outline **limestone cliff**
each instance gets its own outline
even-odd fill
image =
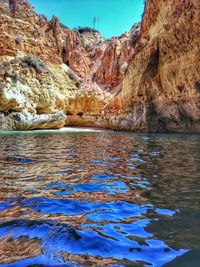
[[[122,90],[118,96],[108,105],[102,122],[110,127],[118,129],[159,132],[200,132],[200,0],[167,0],[163,1],[153,0],[147,0],[141,26],[140,36],[135,48],[135,51],[130,62],[126,76],[123,82]]]
[[[95,126],[135,131],[168,132],[169,131],[200,132],[200,18],[200,0],[146,0],[145,8],[141,24],[135,24],[131,30],[118,37],[113,37],[110,41],[106,41],[96,30],[88,28],[79,28],[72,30],[61,24],[55,16],[49,22],[43,15],[37,15],[27,0],[18,0],[14,10],[9,10],[8,0],[0,0],[0,130],[51,128],[59,128],[65,125],[90,126]]]
[[[101,86],[102,86],[108,90],[118,92],[121,90],[122,84],[129,62],[132,57],[134,53],[134,45],[137,40],[140,30],[140,24],[135,24],[130,32],[125,33],[118,37],[112,37],[112,38],[104,53],[98,68],[94,75],[94,80]]]
[[[102,114],[104,108],[116,93],[116,89],[109,93],[105,84],[112,86],[112,82],[108,77],[102,83],[102,75],[96,75],[97,69],[102,68],[101,59],[107,57],[112,65],[112,57],[103,55],[113,45],[105,40],[97,31],[89,28],[79,28],[75,30],[71,30],[61,24],[55,16],[49,21],[42,15],[35,14],[34,10],[27,0],[19,0],[14,10],[9,10],[9,1],[5,0],[0,0],[0,129],[6,130],[48,128],[59,128],[67,125],[96,126],[98,121]],[[123,62],[127,62],[130,58],[130,53],[125,51],[124,46],[120,44],[128,42],[128,35],[120,39],[118,50],[113,53],[119,53],[123,48],[123,61],[115,62],[117,72]],[[112,68],[114,79],[118,79],[115,74],[116,70]],[[122,74],[120,74],[120,81],[116,81],[116,85],[121,82]]]
[[[79,94],[84,94],[76,87],[79,82],[79,77],[69,68],[63,64],[64,60],[64,49],[66,49],[71,31],[60,27],[58,19],[54,17],[48,22],[46,18],[35,14],[33,9],[26,0],[19,1],[14,18],[8,7],[8,1],[1,1],[0,4],[0,129],[6,130],[19,129],[54,128],[58,128],[63,127],[66,123],[66,114],[69,108],[71,101],[79,90]],[[78,53],[80,57],[84,58],[82,54]],[[74,49],[71,53],[75,53]]]

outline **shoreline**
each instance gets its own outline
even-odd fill
[[[112,130],[101,128],[96,128],[90,127],[92,128],[86,127],[62,127],[64,128],[56,129],[43,129],[25,130],[20,130],[4,131],[0,131],[0,135],[3,134],[26,134],[49,133],[101,133],[106,131],[107,132],[115,132]]]
[[[3,135],[8,135],[27,134],[62,134],[67,133],[71,134],[88,133],[119,133],[117,134],[124,133],[133,135],[154,136],[160,136],[164,135],[171,136],[177,135],[178,136],[184,136],[182,135],[189,136],[199,136],[200,134],[199,133],[179,132],[170,132],[156,133],[150,132],[124,131],[108,129],[109,128],[81,127],[72,126],[68,127],[64,127],[59,129],[44,129],[24,130],[18,130],[4,131],[0,131],[0,136]]]

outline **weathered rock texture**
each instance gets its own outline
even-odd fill
[[[130,32],[124,34],[119,37],[113,37],[111,40],[104,53],[99,66],[94,76],[94,80],[101,86],[109,90],[114,90],[115,92],[119,92],[122,86],[122,82],[125,74],[128,67],[128,64],[134,53],[134,44],[137,39],[139,34],[140,24],[136,24]],[[115,90],[117,86],[118,90]]]
[[[102,124],[107,120],[106,124],[110,127],[119,129],[143,131],[162,132],[172,131],[181,132],[200,132],[200,4],[199,0],[167,0],[163,1],[153,0],[147,0],[141,26],[141,31],[140,36],[135,48],[135,52],[130,62],[126,76],[123,83],[122,91],[107,107],[105,115]]]
[[[121,82],[125,72],[120,72],[121,65],[125,64],[125,70],[133,52],[129,40],[129,34],[123,36],[119,38],[114,38],[112,42],[107,42],[98,32],[89,28],[79,28],[75,30],[71,30],[61,24],[55,16],[49,22],[44,16],[36,15],[33,9],[27,0],[18,0],[15,10],[9,9],[9,1],[5,0],[0,0],[0,130],[6,130],[48,128],[59,128],[67,125],[96,126],[101,115],[105,107],[121,87]],[[108,67],[110,69],[109,76],[102,78],[102,70]],[[106,51],[113,50],[111,55]],[[112,58],[116,58],[113,66]]]
[[[63,63],[63,51],[71,31],[61,28],[58,19],[54,17],[49,23],[43,16],[37,16],[28,2],[24,0],[19,1],[15,15],[9,10],[8,1],[1,1],[0,4],[0,130],[28,129],[47,128],[58,128],[63,127],[66,123],[66,115],[69,104],[69,100],[74,97],[78,90],[76,83],[80,79],[68,68],[67,70],[60,64]]]
[[[96,126],[135,131],[165,132],[169,131],[200,132],[200,5],[199,0],[147,0],[141,24],[135,24],[129,32],[107,41],[96,31],[88,28],[69,29],[60,23],[55,16],[49,22],[44,16],[36,15],[27,0],[19,0],[14,11],[9,9],[9,0],[0,0],[0,130],[51,128],[59,128],[65,125],[90,126]]]

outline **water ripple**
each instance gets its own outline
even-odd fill
[[[111,266],[115,267],[130,266],[163,266],[183,259],[184,264],[188,262],[193,265],[184,265],[196,267],[199,260],[194,251],[200,251],[199,224],[200,185],[199,180],[200,161],[199,136],[169,135],[141,135],[111,132],[71,134],[51,132],[47,134],[38,133],[25,135],[0,135],[0,144],[1,148],[0,163],[0,267],[51,266]]]

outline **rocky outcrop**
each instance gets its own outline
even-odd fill
[[[77,111],[76,106],[72,104],[75,100],[77,95],[82,96],[86,95],[86,92],[79,88],[82,81],[80,77],[87,74],[90,69],[89,53],[85,51],[78,33],[62,27],[55,16],[50,22],[43,16],[36,15],[33,9],[26,0],[20,0],[14,18],[9,9],[8,1],[2,0],[0,4],[0,130],[13,130],[45,128],[62,128],[68,121],[66,120],[68,112],[73,112],[75,117],[80,112],[88,112],[85,105],[81,100],[79,104],[79,111]],[[102,101],[96,98],[97,104]],[[69,51],[67,56],[64,51]],[[92,118],[95,111],[92,111]],[[93,102],[90,107],[94,107]],[[94,97],[92,94],[89,99]],[[97,95],[94,91],[94,95]]]
[[[101,117],[103,106],[104,108],[104,100],[102,99],[98,96],[94,94],[88,94],[86,95],[78,95],[69,100],[69,104],[67,108],[67,123],[68,125],[77,126],[96,126],[99,118]]]
[[[20,57],[9,60],[8,58],[1,62],[0,75],[0,130],[12,130],[44,128],[59,128],[64,126],[66,118],[65,113],[67,103],[67,99],[73,91],[73,85],[62,69],[58,66],[48,64],[48,70],[46,65],[39,65],[40,61],[36,57],[30,56],[30,58],[26,57]],[[31,61],[27,61],[32,58],[32,66],[28,65]],[[67,84],[70,89],[64,89]]]
[[[129,34],[123,36],[118,39],[114,38],[112,42],[108,43],[97,31],[89,28],[79,28],[75,30],[70,30],[59,22],[58,18],[54,17],[49,21],[43,16],[36,15],[33,9],[27,0],[19,0],[15,13],[10,12],[8,0],[2,0],[0,4],[0,62],[1,66],[0,71],[0,130],[48,128],[59,128],[67,125],[96,126],[100,118],[105,107],[117,91],[115,89],[108,93],[106,83],[111,86],[120,84],[124,74],[120,73],[120,67],[129,60],[132,49],[128,42],[129,38]],[[96,74],[98,68],[107,68],[106,62],[113,57],[116,58],[114,65],[115,70],[111,68],[113,79],[108,77],[106,81],[102,83],[102,77]],[[114,45],[111,58],[106,51],[112,49]],[[130,47],[126,51],[125,46]]]
[[[157,0],[147,0],[141,26],[141,33],[127,71],[120,94],[107,106],[103,121],[104,125],[117,129],[158,132],[200,132],[200,31],[200,22],[199,18],[200,10],[200,2],[197,0],[166,0],[161,2]],[[118,103],[118,110],[113,109],[112,103]]]
[[[88,53],[87,53],[82,45],[81,40],[78,35],[76,31],[69,30],[67,33],[66,40],[63,49],[63,62],[71,68],[79,77],[83,77],[89,74],[90,72],[90,62]]]
[[[14,13],[9,10],[8,0],[1,0],[0,5],[0,130],[48,128],[59,128],[65,125],[90,126],[108,127],[114,129],[137,131],[166,132],[170,131],[193,132],[200,132],[200,23],[199,19],[200,5],[199,0],[166,0],[161,2],[157,0],[146,0],[145,9],[141,24],[135,24],[129,32],[107,41],[95,30],[88,28],[79,28],[75,30],[70,30],[59,22],[58,18],[54,17],[49,21],[43,16],[36,14],[27,0],[19,0]]]
[[[113,37],[109,43],[104,53],[99,66],[95,74],[94,75],[94,79],[99,85],[108,90],[113,90],[116,94],[120,91],[125,74],[128,67],[129,62],[133,55],[134,51],[134,46],[135,42],[139,35],[140,24],[135,24],[131,31],[122,35],[119,37]]]
[[[65,116],[62,112],[58,112],[53,114],[41,114],[43,115],[34,114],[30,113],[25,110],[21,111],[23,112],[13,112],[6,116],[4,113],[0,113],[1,126],[0,130],[6,130],[4,131],[13,130],[23,130],[42,129],[58,129],[64,126],[66,117]]]
[[[26,0],[20,0],[14,17],[10,13],[8,1],[1,1],[0,6],[0,101],[0,130],[21,130],[43,128],[59,128],[65,126],[66,116],[65,110],[67,105],[67,98],[72,95],[76,87],[59,64],[62,62],[59,49],[61,45],[64,34],[60,28],[58,21],[55,17],[49,22],[42,16],[37,16],[34,12],[32,8]]]

